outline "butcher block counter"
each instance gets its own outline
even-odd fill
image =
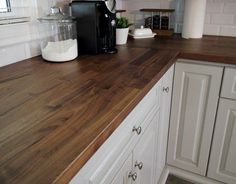
[[[205,37],[200,40],[183,40],[178,35],[171,38],[166,38],[139,40],[130,40],[127,45],[118,47],[118,53],[113,55],[89,55],[79,56],[75,61],[59,64],[44,62],[40,56],[0,68],[0,184],[33,184],[68,183],[72,178],[114,131],[145,95],[165,73],[178,58],[201,60],[236,65],[236,38],[218,37]]]

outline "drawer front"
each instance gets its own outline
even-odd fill
[[[223,81],[221,93],[221,97],[233,99],[236,99],[236,68],[225,68],[225,71]]]
[[[113,170],[115,174],[116,168],[111,168],[114,164],[114,160],[117,160],[119,157],[119,163],[123,162],[126,154],[130,151],[131,147],[137,142],[142,135],[147,126],[148,126],[149,122],[150,115],[154,109],[158,109],[160,103],[158,102],[160,94],[157,93],[158,89],[160,89],[160,85],[158,82],[148,93],[134,109],[126,118],[121,124],[106,141],[98,150],[86,164],[77,174],[71,181],[70,184],[75,184],[79,183],[88,184],[100,184],[109,170]],[[138,130],[134,130],[135,127]]]

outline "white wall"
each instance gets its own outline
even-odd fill
[[[140,0],[119,0],[117,1],[122,1],[122,9],[128,10],[126,11],[128,12],[121,14],[128,17],[132,23],[134,23],[136,27],[137,27],[144,24],[144,18],[152,15],[149,13],[140,12],[139,9],[146,8],[176,8],[176,2],[179,0],[144,0],[146,1]]]
[[[26,16],[31,15],[33,20],[29,23],[27,23],[12,25],[0,25],[0,67],[9,64],[35,56],[40,54],[37,23],[36,18],[47,13],[54,2],[60,5],[68,3],[71,0],[11,0],[13,7],[20,16]],[[207,0],[207,9],[206,13],[204,34],[210,35],[231,36],[236,36],[236,0]],[[129,17],[132,22],[136,23],[136,26],[140,26],[143,22],[144,17],[150,16],[150,14],[142,14],[138,9],[145,8],[175,8],[176,10],[172,17],[172,27],[174,27],[176,32],[181,32],[183,19],[184,0],[117,0],[117,5],[118,9],[127,9],[127,13],[122,14]],[[0,18],[4,15],[0,14]]]
[[[236,36],[236,0],[207,0],[207,6],[205,22],[204,30],[204,34],[207,35],[231,36]],[[131,21],[135,22],[137,26],[144,23],[143,18],[147,15],[143,15],[138,9],[145,8],[175,8],[176,12],[173,14],[172,21],[172,25],[175,29],[175,32],[181,32],[182,28],[184,8],[184,0],[149,0],[145,1],[141,0],[118,0],[122,2],[122,8],[127,10],[127,14],[123,14],[128,16]]]
[[[43,15],[48,13],[51,6],[55,3],[62,5],[69,2],[66,0],[54,0],[56,1],[48,0],[11,0],[13,9],[13,13],[8,14],[0,14],[0,18],[8,16],[31,16],[31,22],[8,25],[0,25],[0,67],[6,65],[20,61],[29,58],[36,56],[40,54],[38,24],[37,18]]]
[[[236,0],[207,0],[207,9],[206,14],[205,25],[204,34],[211,35],[231,36],[236,36]]]

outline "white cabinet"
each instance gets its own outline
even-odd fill
[[[132,154],[130,154],[128,158],[125,162],[121,169],[120,169],[111,183],[112,184],[131,184],[131,179],[132,178],[128,177],[130,173],[130,172],[132,169]]]
[[[71,181],[70,184],[157,184],[160,174],[164,168],[166,152],[168,132],[168,115],[169,111],[171,94],[173,71],[173,67],[165,74],[165,75],[148,93],[135,108],[126,118],[121,124],[85,165],[76,175]],[[160,111],[162,115],[160,120]]]
[[[226,68],[224,73],[223,84],[222,83],[221,97],[233,99],[236,99],[236,68]]]
[[[167,163],[173,166],[202,175],[206,174],[208,160],[210,149],[214,123],[218,100],[223,70],[223,67],[203,65],[188,63],[176,63],[175,70],[173,93],[170,126],[168,146]]]
[[[137,179],[135,180],[135,184],[155,184],[156,179],[155,168],[156,170],[156,165],[157,149],[158,151],[157,144],[157,137],[158,129],[159,117],[159,113],[155,113],[152,119],[150,124],[147,128],[139,141],[135,147],[133,151],[133,155],[134,161],[133,165],[134,169],[134,172],[137,173]]]
[[[161,95],[160,104],[161,102],[160,109],[160,120],[158,124],[158,134],[157,142],[158,140],[157,156],[156,167],[157,165],[156,172],[156,184],[159,179],[163,171],[166,164],[167,145],[168,139],[169,121],[172,92],[173,75],[174,71],[174,64],[166,73],[162,78],[160,90]]]
[[[236,101],[232,100],[225,99],[221,99],[219,105],[214,134],[213,141],[210,158],[208,173],[208,177],[224,182],[228,184],[236,184]]]

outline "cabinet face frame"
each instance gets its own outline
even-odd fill
[[[220,99],[215,128],[212,146],[209,165],[208,172],[208,177],[230,184],[236,184],[236,101],[227,99]]]
[[[205,176],[206,174],[208,160],[216,112],[218,101],[223,69],[223,67],[203,65],[188,63],[176,63],[175,70],[172,104],[169,135],[167,159],[167,164]]]
[[[155,111],[153,114],[152,118],[147,128],[138,142],[135,146],[133,152],[133,169],[137,174],[137,180],[133,183],[138,184],[142,184],[146,183],[151,184],[156,184],[156,171],[157,151],[157,144],[158,124],[160,119],[159,112],[160,111]],[[142,163],[142,168],[140,168],[135,164],[139,164]]]

